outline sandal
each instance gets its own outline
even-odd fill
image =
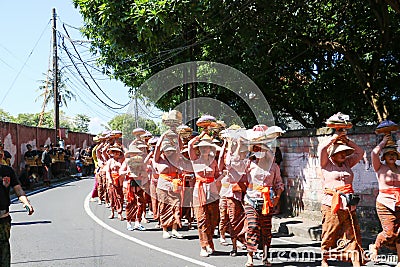
[[[245,267],[253,267],[254,263],[253,265],[253,262],[246,262]]]
[[[263,261],[263,265],[267,267],[268,267],[272,266],[271,261],[270,263],[267,259],[266,261]]]

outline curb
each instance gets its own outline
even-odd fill
[[[313,241],[321,241],[322,225],[318,222],[314,221],[300,217],[291,217],[285,218],[274,216],[272,220],[272,231],[283,235],[292,236],[296,236],[309,239]]]

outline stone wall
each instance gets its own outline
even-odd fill
[[[319,143],[334,133],[330,128],[320,128],[322,129],[290,131],[284,134],[278,141],[278,145],[282,151],[283,161],[281,165],[282,175],[286,188],[283,200],[281,212],[294,216],[305,216],[319,222],[321,217],[320,210],[320,203],[322,192],[322,180],[321,171],[319,167],[319,160],[317,152]],[[361,199],[358,210],[360,221],[365,218],[364,222],[367,224],[371,221],[376,221],[375,206],[375,201],[378,190],[378,185],[376,177],[371,165],[370,154],[372,150],[380,141],[382,137],[375,134],[374,131],[375,127],[355,127],[349,130],[348,137],[363,148],[366,152],[363,160],[353,168],[354,174],[355,175],[353,185],[355,192],[361,195]],[[395,140],[399,140],[399,133],[393,135]],[[371,227],[376,229],[376,225]]]

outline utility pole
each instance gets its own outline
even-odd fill
[[[139,126],[139,121],[138,106],[138,101],[137,88],[134,89],[135,106],[135,123],[137,129]]]
[[[57,9],[53,8],[53,26],[52,30],[53,34],[53,81],[54,103],[54,112],[55,112],[54,116],[55,136],[55,140],[54,144],[58,144],[57,136],[58,138],[59,124],[59,100],[58,79],[58,69],[57,42],[56,21],[56,10]]]

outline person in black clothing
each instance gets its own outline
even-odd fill
[[[1,266],[10,266],[11,257],[10,244],[9,242],[11,225],[11,218],[9,212],[9,207],[11,203],[10,198],[10,189],[12,188],[19,199],[24,205],[28,211],[30,216],[34,211],[34,210],[27,197],[18,180],[14,171],[11,167],[4,165],[0,165],[0,174],[1,180],[0,187],[0,260]]]
[[[77,152],[76,150],[74,157],[77,170],[77,176],[80,177],[82,176],[82,166],[83,168],[82,159],[81,148],[77,148]]]
[[[32,149],[32,145],[28,144],[27,143],[26,148],[29,150],[25,152],[24,157],[25,159],[30,158],[34,158],[38,153],[37,151]]]
[[[35,182],[34,174],[31,170],[31,169],[30,165],[26,165],[19,177],[19,180],[22,186],[25,190],[27,189],[32,190]]]
[[[4,145],[0,140],[0,151],[1,149],[4,153],[4,159],[6,162],[9,167],[11,165],[11,161],[12,155],[6,150],[4,150]]]
[[[71,149],[71,145],[67,145],[65,150],[64,153],[65,167],[67,172],[69,173],[70,171],[71,162],[70,161],[72,154]]]
[[[44,172],[43,179],[44,183],[46,186],[50,186],[51,170],[50,166],[51,168],[52,159],[51,159],[49,150],[50,148],[48,144],[44,145],[44,149],[45,149],[42,154],[41,161],[44,168]]]

